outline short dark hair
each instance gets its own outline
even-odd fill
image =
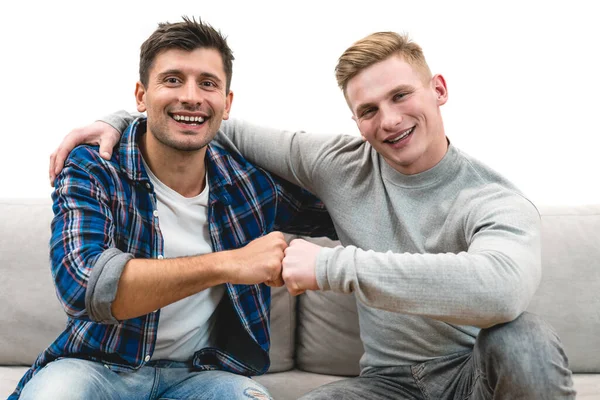
[[[234,58],[232,50],[229,47],[224,36],[210,25],[194,18],[190,19],[183,15],[183,22],[173,23],[159,23],[158,27],[146,41],[141,45],[139,70],[140,80],[144,86],[148,86],[149,72],[157,55],[166,50],[175,48],[190,51],[200,48],[209,48],[217,50],[220,54],[222,59],[226,76],[226,93],[229,93],[232,75],[232,66]]]

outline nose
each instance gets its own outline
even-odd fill
[[[392,131],[396,130],[398,126],[402,123],[403,117],[399,111],[390,108],[386,109],[382,108],[380,111],[381,115],[381,128],[387,131]]]
[[[194,107],[201,106],[203,99],[202,90],[198,86],[194,80],[189,80],[181,87],[179,99],[181,103]]]

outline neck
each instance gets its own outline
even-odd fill
[[[167,186],[183,196],[188,198],[196,196],[200,194],[206,185],[205,179],[206,171],[205,162],[206,146],[199,150],[195,151],[180,151],[167,146],[158,141],[149,131],[139,139],[139,145],[145,161],[155,176],[163,183]]]
[[[436,166],[445,156],[448,150],[449,142],[444,134],[443,140],[438,140],[430,145],[425,154],[421,155],[420,159],[417,160],[409,165],[404,166],[396,164],[387,160],[386,161],[392,168],[404,175],[415,175],[426,171]]]

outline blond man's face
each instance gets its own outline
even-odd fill
[[[385,160],[388,164],[399,172],[409,175],[425,171],[439,162],[447,150],[447,146],[442,119],[439,107],[447,102],[447,91],[444,79],[440,74],[426,79],[422,69],[415,68],[398,55],[394,55],[363,70],[349,81],[346,87],[346,98],[361,134]]]

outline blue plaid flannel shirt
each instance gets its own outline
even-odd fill
[[[26,382],[49,362],[65,357],[78,358],[96,361],[115,371],[131,371],[141,367],[150,359],[155,343],[160,311],[124,321],[93,321],[85,301],[91,271],[100,256],[107,251],[123,252],[120,256],[140,258],[156,258],[162,254],[163,240],[153,214],[157,206],[152,184],[147,176],[136,139],[146,131],[146,118],[138,118],[124,132],[118,149],[110,161],[102,160],[95,146],[80,146],[71,153],[55,184],[52,229],[50,247],[52,272],[59,299],[68,316],[66,330],[38,358],[22,379],[9,399],[17,399]],[[274,230],[304,235],[336,237],[332,222],[322,203],[308,192],[275,177],[248,162],[234,149],[226,149],[213,142],[207,148],[206,161],[210,188],[208,220],[213,252],[242,247],[254,239]],[[227,284],[226,292],[231,306],[230,317],[237,320],[225,329],[239,329],[233,341],[246,340],[252,357],[239,354],[241,346],[201,349],[192,358],[193,367],[200,370],[220,369],[243,375],[265,374],[270,364],[268,354],[270,341],[269,330],[270,288],[265,285],[243,285]]]

